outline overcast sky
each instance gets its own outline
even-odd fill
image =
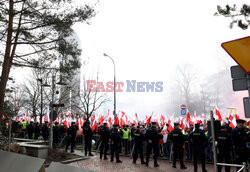
[[[126,82],[126,80],[132,80],[154,82],[163,81],[163,92],[159,93],[127,93],[125,92],[117,94],[117,109],[133,114],[135,112],[142,114],[150,113],[153,111],[159,113],[164,113],[164,105],[168,91],[168,86],[173,80],[173,75],[176,66],[180,64],[189,63],[197,66],[200,75],[209,75],[215,73],[227,64],[236,64],[224,51],[221,47],[221,43],[227,41],[242,37],[249,36],[249,31],[243,31],[236,27],[230,30],[229,25],[231,20],[223,17],[215,17],[216,8],[218,4],[223,6],[227,3],[232,4],[236,2],[240,4],[245,1],[213,0],[206,1],[196,0],[176,0],[172,1],[162,0],[98,0],[87,0],[92,4],[96,4],[96,16],[90,20],[90,24],[77,24],[73,27],[81,40],[82,56],[82,60],[89,59],[89,65],[83,69],[90,75],[99,69],[100,79],[105,82],[113,80],[113,65],[110,59],[103,56],[103,52],[114,58],[116,66],[117,81]],[[102,109],[113,109],[113,103],[111,102]],[[113,92],[109,96],[113,99]],[[124,90],[127,88],[125,84]]]
[[[168,86],[173,80],[172,76],[176,65],[187,63],[194,64],[198,68],[200,75],[209,75],[215,73],[227,65],[230,64],[234,65],[235,63],[224,51],[221,47],[221,43],[227,41],[242,37],[248,36],[248,31],[243,31],[235,26],[234,30],[229,28],[230,18],[216,17],[214,15],[217,5],[234,4],[236,1],[215,1],[211,0],[209,1],[191,0],[193,1],[179,0],[170,1],[162,0],[101,0],[96,7],[97,14],[91,21],[91,25],[79,24],[74,27],[81,40],[82,50],[83,48],[82,58],[85,59],[89,58],[90,64],[88,70],[97,70],[92,66],[98,66],[101,74],[100,80],[106,81],[113,79],[113,63],[101,54],[106,53],[114,59],[116,64],[117,80],[125,82],[127,80],[148,81],[152,82],[160,81],[164,82],[164,91],[161,93],[117,93],[117,108],[126,112],[132,113],[136,111],[139,113],[151,113],[152,111],[166,113],[163,108],[168,92]],[[237,0],[238,4],[245,2]],[[112,103],[107,105],[112,109]],[[113,94],[109,94],[112,98]]]

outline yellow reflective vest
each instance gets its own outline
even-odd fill
[[[129,132],[128,128],[126,132],[123,128],[122,132],[123,130],[123,134],[122,139],[128,139],[129,137]]]
[[[26,130],[27,124],[27,122],[26,121],[22,121],[22,128],[20,129],[25,130]]]

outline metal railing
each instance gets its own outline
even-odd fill
[[[219,163],[216,164],[218,165],[225,166],[236,167],[240,167],[240,169],[236,172],[242,172],[240,171],[247,172],[247,169],[246,162],[243,162],[243,165],[233,164]]]

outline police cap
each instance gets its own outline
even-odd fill
[[[240,124],[244,124],[246,121],[242,119],[239,119],[235,121]]]

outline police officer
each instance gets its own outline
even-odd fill
[[[242,164],[243,162],[247,162],[249,154],[246,144],[249,140],[246,139],[248,139],[247,132],[246,134],[244,123],[247,121],[240,119],[238,119],[237,121],[236,119],[237,125],[232,131],[232,140],[234,151],[235,159],[235,163],[238,164]],[[239,169],[241,168],[237,168],[237,172]]]
[[[103,152],[104,150],[104,160],[105,160],[109,159],[107,157],[107,152],[109,144],[109,136],[110,138],[109,128],[107,127],[107,123],[103,123],[105,124],[100,128],[100,139],[101,143],[100,148],[100,159],[102,159]]]
[[[46,121],[42,128],[42,135],[44,140],[48,140],[49,134],[48,122]]]
[[[188,137],[188,141],[190,142],[193,149],[193,158],[194,172],[197,172],[197,158],[199,157],[201,161],[202,165],[202,172],[207,172],[206,168],[205,167],[205,148],[207,144],[207,140],[205,135],[203,131],[199,129],[200,125],[199,124],[195,124],[195,130],[193,132],[192,131]]]
[[[154,167],[159,167],[159,164],[157,162],[157,158],[159,155],[159,139],[161,139],[162,135],[159,134],[159,132],[156,127],[157,125],[157,123],[156,122],[152,122],[152,127],[147,130],[146,135],[147,144],[146,157],[146,166],[148,166],[149,161],[151,152],[153,148],[154,157],[153,155],[154,161]]]
[[[178,123],[174,123],[174,127],[175,127],[173,131],[170,134],[169,140],[170,139],[172,141],[173,145],[173,166],[171,167],[176,168],[176,163],[177,155],[179,155],[180,163],[180,167],[181,169],[185,169],[188,168],[184,165],[183,161],[184,145],[186,139],[185,138],[185,137],[180,129],[180,124]]]
[[[141,160],[141,164],[145,164],[143,154],[143,142],[145,139],[145,135],[143,134],[143,130],[144,130],[142,126],[140,127],[141,126],[137,126],[137,129],[132,131],[135,133],[132,133],[132,135],[134,139],[134,146],[133,159],[133,163],[136,164],[136,161],[138,157],[138,150],[140,155]]]
[[[24,119],[22,122],[22,127],[21,127],[24,137],[26,136],[27,128],[27,123]]]
[[[84,126],[83,131],[84,136],[85,140],[85,156],[87,156],[87,152],[89,151],[89,156],[95,156],[91,153],[91,149],[92,141],[93,133],[91,127],[90,128],[90,123],[91,122],[87,121]]]
[[[113,127],[110,132],[111,144],[111,162],[113,162],[114,158],[113,160],[114,156],[114,152],[116,155],[116,162],[118,163],[122,163],[122,162],[119,158],[120,145],[121,139],[121,133],[117,130],[119,129],[119,125],[115,125],[117,124],[113,125]]]
[[[35,129],[34,127],[34,123],[31,121],[29,125],[27,126],[28,138],[28,139],[32,139],[33,138],[33,134]]]
[[[75,152],[74,151],[74,150],[76,135],[78,128],[75,124],[75,122],[72,122],[71,126],[68,128],[67,135],[68,135],[66,149],[66,153],[70,144],[71,144],[71,153]]]
[[[231,137],[227,130],[225,126],[221,126],[221,132],[218,134],[217,139],[218,156],[218,162],[221,163],[222,163],[224,159],[224,161],[225,163],[230,164],[232,145],[231,141]],[[230,172],[230,166],[226,166],[225,169],[226,172]],[[221,172],[222,168],[222,166],[218,166],[218,172]]]
[[[35,129],[34,133],[35,131],[34,139],[38,139],[39,135],[40,137],[41,128],[40,130],[40,125],[37,121],[35,125]]]
[[[59,128],[58,124],[59,126],[58,122],[55,122],[55,126],[53,128],[53,143],[55,147],[56,147],[56,146],[59,142]]]
[[[123,134],[122,138],[123,144],[125,151],[126,156],[128,153],[128,143],[129,135],[129,131],[126,125],[123,125],[124,130],[123,128],[122,130]]]

